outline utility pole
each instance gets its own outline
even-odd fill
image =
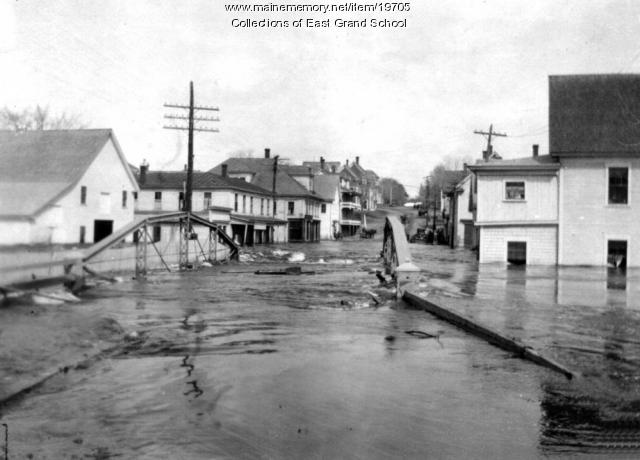
[[[432,224],[433,240],[433,244],[435,245],[437,244],[436,235],[436,225],[437,205],[437,198],[434,192],[433,197],[433,209]]]
[[[273,216],[274,220],[277,216],[276,215],[277,210],[276,201],[276,178],[277,174],[278,164],[279,155],[274,156],[273,167],[273,173],[272,190],[273,212]]]
[[[180,265],[183,268],[187,268],[188,262],[188,242],[192,232],[190,221],[190,215],[192,208],[193,173],[194,149],[194,142],[193,135],[194,131],[213,132],[218,132],[220,130],[204,126],[195,126],[195,121],[206,122],[218,122],[219,118],[195,116],[195,111],[219,111],[219,107],[200,106],[196,106],[194,102],[194,94],[193,83],[191,80],[190,85],[189,106],[178,104],[169,104],[165,103],[164,107],[184,110],[188,110],[188,115],[165,114],[163,118],[175,120],[187,120],[187,126],[173,125],[166,125],[162,128],[169,129],[188,131],[188,150],[187,173],[186,186],[182,212],[183,210],[187,213],[185,222],[181,232]],[[181,220],[181,228],[183,223]]]
[[[191,198],[192,196],[193,178],[194,142],[193,135],[194,131],[213,132],[219,132],[218,129],[202,126],[195,126],[195,121],[206,122],[215,122],[220,121],[218,118],[195,116],[195,111],[219,111],[219,107],[197,106],[194,103],[194,95],[193,82],[190,82],[190,100],[188,106],[177,104],[164,104],[164,107],[171,108],[184,109],[188,110],[188,116],[171,114],[165,114],[163,118],[177,120],[188,120],[187,126],[171,125],[166,125],[162,127],[165,129],[170,129],[188,131],[188,151],[187,174],[186,190],[183,211],[191,212],[192,208]]]
[[[428,205],[429,197],[429,181],[431,176],[427,176],[426,178],[425,176],[425,193],[424,204],[423,208],[425,212],[425,229],[428,228],[429,220],[429,203]]]
[[[486,161],[490,158],[493,152],[492,139],[493,136],[500,137],[507,137],[507,133],[498,133],[493,130],[493,125],[491,124],[488,132],[478,130],[474,130],[474,133],[487,136],[487,148],[482,158]]]

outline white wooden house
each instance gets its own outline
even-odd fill
[[[560,163],[559,226],[559,263],[565,265],[613,265],[640,266],[640,172],[640,74],[608,74],[549,76],[549,143],[551,156]]]
[[[288,165],[277,163],[274,182],[274,165],[275,159],[270,157],[270,150],[266,148],[264,158],[243,158],[233,157],[226,160],[209,171],[215,174],[221,174],[224,170],[229,177],[240,179],[265,190],[269,190],[276,203],[276,218],[286,222],[286,241],[318,241],[320,237],[321,204],[325,201],[313,189],[313,174],[309,174],[309,168],[304,168],[304,172],[297,180],[288,173]]]
[[[192,212],[220,225],[221,229],[241,244],[250,245],[286,241],[286,220],[273,217],[272,204],[272,196],[270,192],[242,179],[228,177],[206,172],[195,171],[193,175]],[[142,217],[152,214],[159,214],[183,210],[184,193],[186,181],[186,171],[148,171],[145,166],[141,166],[138,179],[141,191],[137,201],[136,216]],[[159,225],[154,231],[154,238],[157,242],[163,239],[171,240],[174,236],[168,233],[175,232],[175,228],[161,229]]]
[[[0,133],[0,245],[26,244],[79,244],[96,242],[112,233],[116,229],[132,221],[134,217],[134,194],[138,192],[138,186],[113,132],[108,129],[83,129],[79,130],[62,130],[15,132],[4,131]]]
[[[475,213],[475,226],[479,231],[479,259],[480,263],[493,262],[508,262],[516,264],[531,264],[548,265],[557,263],[558,229],[558,180],[560,165],[550,156],[538,156],[536,148],[534,156],[513,160],[491,160],[473,165],[468,167],[475,175],[477,206]]]

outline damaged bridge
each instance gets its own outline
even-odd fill
[[[77,288],[82,284],[85,273],[100,277],[100,271],[134,271],[136,279],[144,279],[149,269],[160,268],[169,271],[191,269],[203,263],[220,263],[239,259],[239,248],[232,238],[216,224],[190,212],[173,212],[150,216],[130,223],[118,229],[110,235],[84,250],[64,250],[57,253],[42,253],[42,257],[31,263],[0,268],[0,275],[12,275],[0,283],[6,292],[33,289],[62,284],[66,284]],[[170,227],[175,237],[167,241],[158,242],[153,230],[159,227]],[[124,243],[125,240],[132,240],[134,244]]]

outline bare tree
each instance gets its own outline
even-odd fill
[[[464,155],[458,154],[449,154],[444,157],[441,164],[445,169],[450,170],[460,170],[464,169],[464,164],[472,164],[474,160],[473,156],[468,154]]]
[[[15,110],[5,106],[0,112],[0,128],[17,131],[40,130],[73,129],[80,129],[86,127],[78,115],[70,114],[63,112],[59,114],[52,114],[48,106],[43,107],[39,105],[32,109]]]

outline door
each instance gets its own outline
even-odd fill
[[[526,255],[527,243],[525,242],[514,242],[512,241],[507,243],[507,262],[518,265],[525,265],[527,261]]]
[[[623,240],[608,240],[607,249],[607,264],[615,268],[625,268],[627,261],[627,241]]]
[[[113,232],[113,220],[94,220],[94,242],[98,242],[108,236]]]

